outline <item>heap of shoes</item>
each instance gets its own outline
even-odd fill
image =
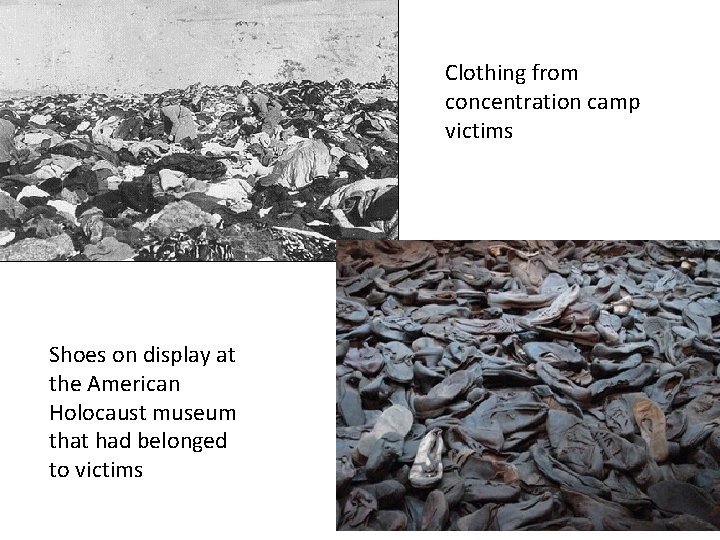
[[[398,158],[397,85],[390,80],[360,85],[344,80],[337,83],[290,82],[259,85],[208,87],[198,85],[158,94],[108,96],[103,94],[35,96],[0,101],[0,115],[16,125],[14,144],[19,154],[0,181],[0,260],[334,260],[336,238],[396,238],[398,225]],[[182,103],[191,109],[198,138],[174,142],[169,137],[158,110],[164,105]]]
[[[720,241],[665,242],[438,242],[361,240],[338,243],[336,313],[336,523],[338,530],[716,530],[720,521]]]

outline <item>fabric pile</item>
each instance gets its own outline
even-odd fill
[[[397,84],[385,79],[377,83],[293,81],[273,84],[212,87],[196,85],[159,94],[108,96],[104,94],[37,96],[0,101],[0,260],[214,260],[334,260],[336,238],[397,238],[398,223],[398,155]]]
[[[717,530],[720,522],[720,241],[627,242],[616,241],[408,242],[361,240],[338,243],[336,314],[336,523],[338,530]]]

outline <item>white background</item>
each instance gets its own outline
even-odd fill
[[[720,194],[717,156],[720,139],[719,77],[717,66],[720,36],[717,30],[720,2],[712,1],[502,1],[400,2],[401,239],[551,238],[608,239],[683,238],[717,238],[720,234],[716,215]],[[632,114],[616,111],[446,111],[444,99],[450,96],[534,96],[554,93],[567,96],[640,97],[642,106]],[[578,82],[535,83],[447,81],[444,73],[448,64],[486,64],[531,68],[535,62],[546,66],[578,68]],[[513,125],[512,139],[448,139],[443,126],[458,124]]]
[[[332,264],[268,264],[241,265],[7,264],[0,266],[3,304],[0,311],[2,383],[0,397],[2,472],[0,538],[236,538],[242,534],[318,536],[333,534],[332,476],[333,385],[332,352],[334,268]],[[401,2],[401,238],[702,238],[717,237],[718,147],[717,2]],[[643,105],[635,114],[588,112],[456,113],[443,110],[447,95],[535,95],[547,92],[583,97],[595,95],[639,96]],[[228,448],[195,454],[187,450],[51,451],[47,437],[53,431],[163,431],[204,434],[228,431]],[[49,404],[135,406],[236,407],[240,418],[235,424],[201,423],[111,425],[49,423]],[[62,344],[72,348],[146,348],[153,344],[166,348],[236,348],[237,364],[176,367],[50,364],[48,348]],[[579,68],[580,81],[550,86],[445,82],[445,65],[459,63],[529,67],[534,63]],[[75,378],[157,376],[181,379],[181,394],[50,394],[48,378],[60,372]],[[48,462],[82,464],[88,461],[144,465],[142,479],[50,479]],[[511,140],[447,140],[442,126],[460,121],[513,125]]]
[[[37,264],[5,263],[0,268],[3,287],[0,410],[2,461],[0,538],[26,539],[235,538],[251,530],[268,537],[273,531],[334,530],[332,428],[334,420],[334,373],[332,369],[334,314],[334,264],[235,263],[231,264]],[[227,432],[227,449],[194,453],[189,450],[50,450],[48,437],[54,429],[69,433],[134,431],[201,435]],[[49,347],[64,345],[76,349],[150,348],[235,348],[237,363],[177,366],[50,363]],[[95,423],[49,422],[50,403],[102,407],[235,407],[237,422],[119,422]],[[60,373],[73,378],[133,378],[138,376],[181,379],[181,393],[50,393],[49,378]],[[49,478],[49,462],[86,465],[87,461],[143,465],[143,478]]]

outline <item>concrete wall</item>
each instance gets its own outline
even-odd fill
[[[346,77],[361,82],[377,80],[384,74],[397,78],[398,17],[396,0],[156,0],[86,0],[24,1],[0,0],[0,94],[32,92],[51,93],[66,91],[160,91],[199,82],[206,84],[236,84],[247,78],[254,83],[294,78],[339,80]]]

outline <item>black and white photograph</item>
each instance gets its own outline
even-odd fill
[[[396,0],[130,0],[116,3],[108,0],[0,0],[0,261],[334,261],[337,239],[397,239],[399,227],[398,131],[398,4]]]
[[[358,240],[339,243],[336,273],[336,526],[338,530],[469,531],[717,530],[720,521],[720,241],[384,241]]]

